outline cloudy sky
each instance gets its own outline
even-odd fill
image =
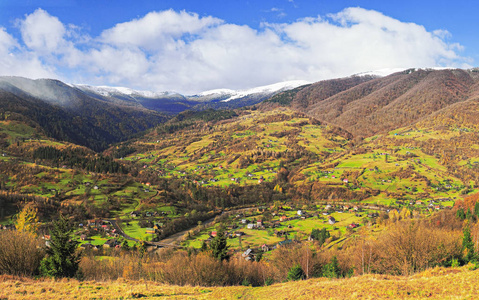
[[[302,80],[315,81],[346,76],[371,70],[416,67],[474,67],[479,60],[477,31],[479,20],[474,14],[479,6],[474,1],[460,0],[454,2],[442,0],[428,1],[343,0],[325,1],[285,0],[191,0],[187,1],[169,0],[61,0],[0,0],[0,75],[12,75],[33,78],[55,78],[71,83],[118,86],[155,91],[174,91],[188,94],[219,88],[243,89],[290,80]]]

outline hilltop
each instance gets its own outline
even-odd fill
[[[46,280],[35,280],[3,276],[0,285],[2,291],[0,295],[12,299],[29,299],[46,298],[50,299],[99,298],[120,298],[130,299],[146,297],[150,298],[189,299],[193,298],[198,299],[385,299],[456,299],[473,298],[477,296],[478,271],[471,271],[464,267],[462,268],[435,268],[407,277],[403,277],[383,275],[366,275],[345,279],[311,279],[303,281],[281,283],[263,287],[246,287],[242,286],[226,287],[198,287],[164,285],[153,282],[124,280],[100,282],[67,280],[58,281]]]

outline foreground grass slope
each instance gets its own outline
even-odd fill
[[[271,286],[254,288],[241,286],[227,287],[185,287],[157,284],[153,282],[120,280],[103,282],[67,280],[37,280],[4,276],[0,280],[0,299],[125,299],[142,298],[165,299],[387,299],[474,299],[479,292],[479,270],[471,271],[467,266],[460,268],[436,268],[408,277],[381,275],[367,275],[344,279],[332,280],[323,278],[277,284]]]

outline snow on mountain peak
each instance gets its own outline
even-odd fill
[[[272,84],[264,86],[257,87],[249,89],[240,90],[222,89],[209,90],[198,94],[198,96],[206,97],[207,96],[218,95],[229,96],[228,98],[222,101],[224,102],[245,97],[249,95],[265,93],[273,93],[295,88],[304,85],[312,83],[307,81],[301,80],[296,80],[294,81],[289,81]]]
[[[124,87],[97,86],[93,86],[82,84],[81,83],[73,86],[83,89],[86,89],[99,94],[103,96],[110,96],[114,95],[123,94],[129,96],[138,96],[148,98],[154,98],[167,96],[176,93],[166,92],[140,91]]]
[[[206,100],[216,98],[222,98],[224,102],[245,97],[256,94],[271,94],[312,83],[304,80],[296,80],[294,81],[287,81],[243,90],[221,89],[208,90],[194,95],[184,96],[190,99],[201,99]],[[116,96],[120,94],[129,96],[130,97],[157,98],[166,97],[179,94],[172,92],[162,92],[140,91],[124,87],[97,86],[93,86],[82,84],[74,84],[73,86],[83,90],[87,90],[101,95],[105,97]]]

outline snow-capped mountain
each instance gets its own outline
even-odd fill
[[[93,86],[80,84],[70,85],[80,90],[92,97],[99,98],[107,101],[129,105],[140,105],[146,108],[158,111],[173,113],[177,113],[186,109],[225,108],[235,108],[258,103],[283,91],[295,88],[304,85],[311,84],[306,81],[297,80],[284,82],[243,90],[221,89],[211,90],[192,95],[183,95],[178,93],[167,91],[161,92],[141,91],[123,87]]]
[[[220,98],[226,98],[220,101],[227,102],[235,99],[239,99],[254,95],[267,95],[271,96],[277,93],[288,90],[301,86],[312,83],[307,81],[301,80],[297,80],[295,81],[290,81],[282,82],[264,86],[257,87],[252,89],[240,90],[221,89],[206,91],[201,93],[196,97],[211,98],[215,97]]]
[[[63,107],[69,107],[78,106],[81,101],[85,97],[104,103],[111,103],[117,105],[148,109],[169,114],[174,114],[189,109],[226,108],[236,108],[255,104],[271,97],[280,92],[310,83],[305,81],[289,81],[243,90],[220,89],[207,91],[193,95],[184,95],[169,91],[144,91],[123,87],[95,86],[83,84],[71,84],[49,79],[39,79],[35,80],[19,77],[0,77],[0,88],[18,95],[25,94],[49,103]]]
[[[295,88],[299,86],[310,84],[310,82],[301,80],[294,81],[287,81],[243,90],[219,89],[211,90],[192,95],[183,95],[175,92],[165,91],[161,92],[145,91],[136,90],[124,87],[93,86],[82,84],[72,84],[72,86],[84,91],[98,94],[105,97],[129,97],[135,99],[142,99],[147,98],[151,99],[160,98],[174,98],[176,99],[181,98],[186,100],[199,101],[203,102],[208,101],[224,101],[224,102],[247,97],[254,95],[271,95],[283,91]]]
[[[177,97],[181,94],[166,91],[162,92],[142,91],[132,89],[124,87],[97,86],[93,86],[84,84],[72,84],[72,86],[84,91],[87,91],[101,95],[105,97],[113,97],[121,95],[124,96],[128,96],[134,98],[138,97],[141,98],[154,98],[173,97]]]

